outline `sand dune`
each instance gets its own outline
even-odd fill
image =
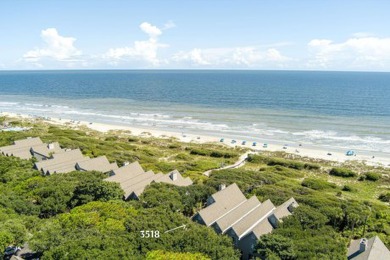
[[[377,166],[390,167],[390,158],[365,155],[360,154],[357,152],[356,156],[346,156],[345,152],[348,148],[342,151],[327,151],[322,149],[318,149],[310,147],[300,146],[300,144],[293,144],[288,146],[276,144],[268,143],[266,149],[261,142],[253,146],[253,141],[247,140],[244,146],[241,139],[233,141],[233,139],[222,136],[219,138],[211,136],[190,134],[177,132],[143,128],[124,126],[99,123],[94,122],[78,121],[69,119],[51,118],[43,118],[43,120],[49,123],[63,125],[68,125],[74,128],[84,126],[97,131],[103,132],[107,132],[111,130],[118,130],[131,131],[131,135],[140,136],[167,137],[173,137],[183,142],[210,143],[208,142],[221,143],[220,138],[224,139],[223,144],[233,147],[237,146],[244,147],[257,151],[280,151],[305,157],[339,162],[354,161],[364,162],[368,165]],[[32,119],[36,118],[35,116],[18,114],[3,112],[2,115],[9,117],[16,117],[28,119]]]

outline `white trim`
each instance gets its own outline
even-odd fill
[[[271,214],[275,209],[275,208],[274,206],[271,210],[260,219],[251,226],[244,232],[243,232],[241,236],[239,236],[239,240],[249,233],[254,227],[265,219],[268,218],[269,214],[270,216]]]
[[[240,218],[234,222],[224,230],[222,231],[222,235],[223,234],[234,225],[240,221],[254,210],[258,208],[258,207],[262,205],[262,203],[259,203],[258,205],[249,211],[244,215]]]

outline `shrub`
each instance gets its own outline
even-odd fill
[[[353,187],[349,185],[344,185],[342,189],[343,191],[352,192],[357,190]]]
[[[191,150],[190,154],[195,155],[207,156],[209,154],[208,151],[201,149],[191,149]]]
[[[134,137],[130,137],[129,139],[128,137],[128,142],[137,142],[140,140],[138,138]]]
[[[281,159],[273,158],[272,160],[271,158],[267,164],[267,165],[272,166],[278,165],[283,166],[285,167],[299,170],[304,169],[305,165],[304,163],[298,162],[297,161]]]
[[[178,154],[174,157],[178,160],[190,160],[191,157],[189,157],[191,156],[185,153],[180,153]]]
[[[379,200],[383,201],[384,202],[390,202],[390,192],[385,192],[387,193],[384,193],[379,196]]]
[[[356,173],[349,169],[345,168],[332,168],[330,172],[328,173],[331,175],[337,176],[345,178],[352,177],[356,177],[357,175]]]
[[[304,166],[305,169],[310,170],[317,170],[321,168],[319,165],[311,163],[305,163]]]
[[[108,136],[110,137],[106,137],[105,140],[106,141],[117,141],[118,139],[118,137],[114,136]]]
[[[248,162],[253,163],[267,163],[268,161],[268,159],[266,157],[259,155],[250,154],[248,157]]]
[[[376,181],[380,179],[381,178],[381,174],[379,173],[372,172],[368,172],[364,174],[366,180],[372,181]]]
[[[226,158],[232,158],[236,156],[234,153],[229,152],[213,151],[212,153],[211,151],[210,157],[221,158],[221,157]]]
[[[337,185],[328,182],[320,179],[311,178],[307,178],[303,180],[302,185],[302,186],[310,188],[316,190],[321,190],[332,189],[337,188]]]
[[[178,144],[174,144],[176,143],[169,145],[168,148],[171,149],[176,149],[180,148],[180,145]]]

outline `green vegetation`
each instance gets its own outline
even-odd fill
[[[146,258],[146,260],[195,260],[209,260],[210,258],[198,253],[179,253],[169,252],[165,252],[161,250],[155,250],[147,253]]]
[[[258,243],[257,248],[257,252],[261,258],[266,259],[282,259],[291,260],[296,259],[296,253],[294,248],[294,244],[292,240],[283,236],[276,234],[272,235],[268,234],[261,237]]]
[[[240,169],[218,171],[211,174],[210,178],[205,184],[214,188],[220,183],[228,184],[236,182],[247,196],[255,195],[262,201],[271,199],[274,204],[279,205],[291,197],[295,198],[300,205],[295,211],[293,215],[285,219],[279,228],[269,235],[262,237],[257,248],[257,252],[267,259],[345,259],[347,245],[349,240],[367,236],[378,235],[386,245],[390,247],[390,208],[376,198],[383,192],[384,203],[389,197],[385,195],[390,179],[383,177],[374,182],[364,182],[358,181],[357,169],[349,165],[335,166],[328,162],[313,162],[303,158],[294,160],[300,165],[311,164],[321,166],[309,169],[304,167],[299,169],[291,164],[291,159],[284,159],[285,154],[253,155],[249,163]],[[361,172],[372,172],[371,167],[358,165]],[[375,169],[383,176],[388,176],[390,169]],[[338,169],[332,172],[342,172],[347,174],[330,175],[331,169]],[[270,161],[279,163],[269,164]]]
[[[162,172],[166,173],[175,169],[179,170],[185,177],[190,177],[194,180],[202,181],[204,179],[203,172],[211,169],[219,168],[222,163],[227,165],[236,162],[244,150],[241,148],[234,149],[216,144],[211,144],[181,143],[174,139],[147,137],[142,138],[133,136],[129,133],[124,131],[111,131],[104,134],[85,128],[79,130],[75,130],[59,126],[49,125],[41,123],[32,123],[27,121],[25,122],[13,122],[14,125],[33,127],[30,131],[22,132],[2,132],[0,139],[0,146],[9,145],[14,140],[22,139],[31,136],[39,136],[43,141],[48,142],[56,141],[66,148],[80,148],[86,156],[94,157],[106,155],[108,159],[121,165],[125,162],[139,161],[144,168],[156,172]]]
[[[358,175],[350,169],[346,168],[332,168],[329,173],[331,175],[347,178],[351,177],[355,177]]]
[[[262,201],[269,199],[277,206],[293,196],[300,205],[291,216],[286,218],[273,233],[261,237],[255,250],[266,259],[344,259],[349,239],[377,235],[390,247],[390,216],[389,169],[373,168],[364,165],[346,164],[342,165],[302,158],[293,158],[283,153],[265,153],[251,156],[248,163],[240,168],[212,172],[209,178],[202,175],[204,171],[234,162],[244,150],[234,149],[216,144],[181,143],[173,139],[163,139],[148,137],[134,137],[125,132],[98,133],[87,129],[74,130],[56,126],[19,122],[20,124],[34,126],[30,131],[13,133],[5,132],[0,134],[0,146],[9,144],[14,140],[32,136],[39,136],[45,141],[57,141],[67,148],[81,148],[84,154],[90,156],[106,155],[111,162],[139,161],[145,169],[166,172],[176,169],[195,180],[195,184],[188,187],[178,187],[160,183],[154,183],[146,188],[139,201],[122,202],[123,192],[117,184],[104,182],[105,175],[97,172],[75,172],[42,177],[39,172],[32,169],[33,162],[10,157],[0,157],[0,251],[10,244],[21,245],[26,242],[45,259],[239,259],[239,252],[234,249],[232,241],[229,237],[218,235],[211,229],[191,221],[190,217],[203,207],[208,197],[216,191],[219,184],[237,183],[247,197],[255,195]],[[142,231],[153,231],[156,237],[150,238],[142,237]],[[163,232],[181,227],[170,232]]]
[[[249,159],[247,160],[253,163],[263,163],[269,166],[273,166],[277,165],[293,169],[301,170],[304,169],[312,170],[316,170],[320,169],[320,166],[316,164],[305,162],[301,162],[293,160],[290,160],[278,158],[272,158],[260,155],[251,155]]]
[[[315,178],[307,178],[303,180],[302,185],[302,186],[310,188],[316,190],[337,189],[337,185],[328,182],[321,179]]]
[[[363,175],[365,180],[372,181],[377,181],[381,178],[381,174],[380,173],[372,172],[368,172]]]
[[[388,193],[384,193],[379,196],[379,200],[381,200],[381,201],[390,203],[390,192],[386,192]]]

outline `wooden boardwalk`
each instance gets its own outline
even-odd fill
[[[244,165],[247,160],[249,155],[252,154],[256,154],[256,152],[247,152],[245,153],[239,157],[239,158],[234,164],[225,166],[218,168],[209,170],[204,172],[203,175],[210,177],[209,176],[212,171],[217,171],[227,169],[231,169],[238,168]]]

